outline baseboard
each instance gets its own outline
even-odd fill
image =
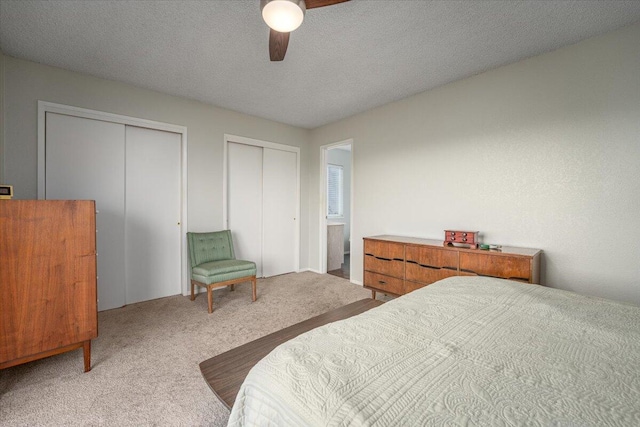
[[[303,272],[307,271],[312,272],[318,274],[323,274],[318,270],[310,268],[306,268],[308,269],[304,269],[297,271],[299,272]],[[355,285],[363,286],[363,282],[359,280],[351,280],[350,278],[350,283],[357,284]]]

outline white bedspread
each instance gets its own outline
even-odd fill
[[[431,285],[352,318],[320,327],[279,346],[252,369],[239,392],[228,425],[321,426],[422,426],[426,425],[537,426],[640,426],[640,307],[537,286],[489,278],[454,277]]]

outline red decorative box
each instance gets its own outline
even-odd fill
[[[474,248],[478,248],[478,231],[467,231],[449,230],[445,230],[445,235],[444,246],[454,246],[455,243],[460,244],[465,244],[469,245]]]

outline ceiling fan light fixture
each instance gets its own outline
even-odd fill
[[[263,19],[269,27],[278,32],[284,33],[293,31],[299,27],[303,21],[306,9],[305,0],[261,0],[261,7]]]

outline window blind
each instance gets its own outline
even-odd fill
[[[327,217],[338,217],[343,216],[343,167],[338,165],[329,164],[327,167]]]

